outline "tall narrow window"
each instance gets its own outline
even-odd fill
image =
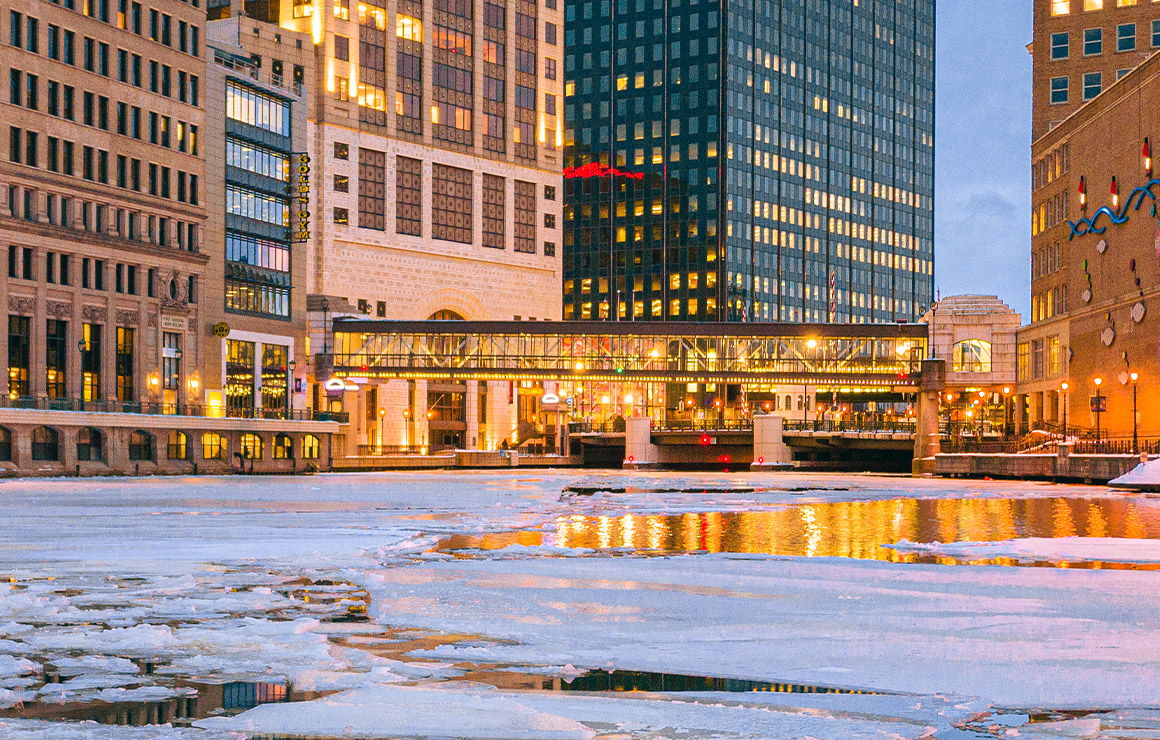
[[[535,254],[536,250],[536,187],[534,183],[516,180],[515,185],[514,236],[514,250],[518,252]]]
[[[472,243],[472,171],[433,163],[432,186],[432,238],[442,240],[463,243]]]
[[[386,185],[385,166],[386,156],[384,152],[359,147],[358,193],[359,215],[358,227],[377,230],[385,230],[385,191]]]
[[[101,354],[102,325],[86,323],[82,325],[81,363],[82,375],[82,397],[84,401],[96,401],[100,399],[101,391],[101,373],[100,368]]]
[[[30,395],[29,375],[30,369],[31,321],[29,317],[10,315],[8,319],[8,362],[9,398],[14,399]]]
[[[289,349],[285,346],[264,343],[262,355],[261,386],[262,408],[267,411],[276,413],[285,410],[287,406],[287,366],[289,355]]]
[[[227,407],[230,415],[244,416],[251,412],[255,404],[255,342],[229,339],[227,343],[226,372],[226,385]]]
[[[65,321],[50,319],[46,323],[46,343],[45,348],[46,370],[46,394],[51,398],[64,398],[67,394],[66,377],[67,325]]]
[[[125,404],[134,400],[134,351],[135,329],[127,327],[117,327],[116,371],[117,393],[117,399]]]
[[[482,245],[490,248],[505,249],[505,178],[488,174],[483,174],[483,192],[482,215],[483,238]]]

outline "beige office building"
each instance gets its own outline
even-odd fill
[[[558,320],[561,312],[561,240],[563,17],[557,0],[504,2],[441,0],[426,4],[404,0],[315,0],[311,2],[247,3],[242,8],[262,36],[261,18],[307,35],[316,52],[309,96],[309,135],[314,176],[311,192],[311,238],[306,250],[310,299],[311,407],[349,410],[352,417],[348,444],[486,447],[528,439],[519,409],[531,410],[541,389],[398,382],[327,390],[329,340],[325,325],[338,314],[394,319]],[[225,7],[211,10],[211,18],[227,15]]]

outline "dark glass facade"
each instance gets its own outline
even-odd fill
[[[571,0],[566,6],[566,106],[564,319],[868,322],[916,319],[933,296],[933,202],[934,0],[796,0]]]

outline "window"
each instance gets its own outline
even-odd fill
[[[1051,59],[1056,60],[1069,58],[1069,43],[1070,35],[1067,31],[1060,33],[1053,33],[1051,36]]]
[[[134,351],[135,329],[127,327],[117,327],[117,342],[115,362],[117,393],[118,400],[124,403],[133,401],[135,397],[134,386]]]
[[[46,394],[51,398],[64,398],[67,394],[66,374],[67,360],[67,322],[48,318],[46,322],[46,340],[45,349],[46,371]]]
[[[226,196],[227,213],[282,227],[288,226],[289,208],[287,201],[283,198],[268,195],[233,186],[228,186]]]
[[[270,240],[238,234],[234,232],[226,232],[226,261],[285,273],[290,271],[290,251],[288,245]]]
[[[279,413],[284,412],[288,404],[288,370],[289,346],[270,344],[263,344],[262,350],[261,385],[261,399],[263,409]]]
[[[1084,4],[1084,11],[1091,11],[1102,10],[1104,6],[1104,0],[1083,0]]]
[[[536,235],[535,226],[536,196],[536,187],[534,183],[516,180],[515,184],[514,237],[514,252],[535,254]]]
[[[31,327],[31,321],[29,317],[10,315],[8,319],[8,359],[9,397],[13,399],[29,396],[30,392]]]
[[[981,373],[991,373],[992,365],[991,342],[971,339],[958,342],[953,347],[952,372]]]
[[[303,435],[301,446],[301,455],[302,459],[318,459],[320,456],[320,441],[317,436],[310,434]]]
[[[167,443],[167,458],[171,460],[183,460],[187,459],[187,435],[182,431],[174,430],[169,433]]]
[[[421,236],[422,204],[422,162],[418,160],[399,156],[396,160],[396,233],[417,236]]]
[[[1130,52],[1136,49],[1136,23],[1126,23],[1117,26],[1117,52]]]
[[[261,437],[255,434],[249,433],[241,435],[239,449],[243,459],[259,460],[263,459],[263,443]]]
[[[333,177],[333,190],[336,192],[342,192],[344,193],[349,192],[349,176],[336,174]]]
[[[483,230],[482,245],[489,248],[505,249],[505,178],[484,173],[483,180],[482,226]]]
[[[11,431],[4,427],[0,427],[0,461],[12,461],[12,436]]]
[[[422,21],[416,18],[402,14],[398,14],[396,24],[396,35],[399,38],[422,43]]]
[[[282,136],[290,136],[290,112],[288,103],[239,84],[229,79],[227,83],[226,114],[229,119],[252,125]]]
[[[208,460],[218,460],[223,459],[227,447],[225,438],[221,434],[214,432],[202,433],[202,458]]]
[[[82,386],[82,397],[84,401],[89,402],[100,400],[101,391],[102,325],[83,323],[82,327],[80,352],[81,356]],[[103,262],[97,261],[97,268],[103,268]]]
[[[1097,72],[1085,73],[1083,77],[1083,99],[1086,101],[1095,97],[1102,91],[1102,73]]]
[[[101,461],[103,458],[103,436],[99,430],[91,428],[83,428],[78,431],[76,440],[77,461]]]
[[[1084,48],[1083,50],[1084,56],[1090,56],[1102,54],[1102,28],[1096,28],[1094,29],[1086,29],[1084,32]]]
[[[385,207],[386,172],[385,168],[386,154],[380,151],[359,147],[358,188],[359,228],[371,229],[383,231],[386,227],[385,220],[386,216]]]
[[[1151,47],[1160,47],[1160,20],[1153,20],[1151,24]]]
[[[142,430],[136,430],[130,434],[129,449],[129,461],[154,461],[154,453],[153,436],[149,432]]]
[[[334,142],[333,149],[335,159],[344,160],[349,160],[349,148],[348,144],[341,142]]]
[[[285,434],[280,434],[275,435],[272,447],[272,453],[273,459],[293,459],[293,446],[291,437]]]
[[[432,237],[436,239],[469,244],[472,243],[472,203],[473,199],[472,184],[472,171],[440,164],[432,164]]]
[[[59,436],[55,429],[41,426],[33,430],[32,437],[32,459],[38,461],[59,461]]]
[[[336,224],[345,225],[349,224],[349,212],[347,208],[335,207],[333,210],[333,222]]]
[[[432,37],[434,48],[444,49],[453,53],[461,54],[470,57],[472,53],[472,35],[468,33],[443,26],[435,25]]]
[[[288,180],[290,165],[288,155],[253,144],[232,138],[226,138],[226,164],[245,171],[271,178],[284,182]]]
[[[1065,77],[1051,78],[1050,89],[1050,104],[1067,104],[1069,97],[1069,77]]]

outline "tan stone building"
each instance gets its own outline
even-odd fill
[[[1038,139],[1139,64],[1160,46],[1160,5],[1152,0],[1034,0],[1034,40],[1030,48],[1033,58],[1033,139]]]
[[[207,211],[221,204],[210,192],[206,167],[208,85],[205,10],[196,1],[13,0],[0,11],[0,72],[9,89],[0,99],[0,135],[7,144],[0,159],[0,239],[8,259],[0,290],[7,331],[0,332],[0,354],[7,358],[0,412],[0,472],[93,474],[228,469],[239,452],[263,470],[325,464],[336,423],[294,424],[224,419],[206,403],[207,367],[221,361],[205,340],[222,300],[220,248],[208,238]]]
[[[1027,420],[1034,425],[1060,425],[1066,412],[1070,427],[1096,427],[1095,405],[1107,406],[1098,419],[1105,435],[1130,436],[1133,428],[1133,398],[1135,394],[1140,430],[1160,433],[1160,329],[1156,317],[1160,295],[1160,229],[1155,202],[1160,190],[1150,154],[1160,130],[1153,112],[1160,103],[1160,57],[1153,56],[1035,142],[1032,148],[1032,324],[1020,331],[1018,350],[1019,388]]]
[[[329,346],[325,324],[339,314],[398,319],[558,320],[561,309],[562,136],[563,18],[559,2],[439,0],[429,4],[400,0],[353,3],[343,0],[247,4],[244,11],[309,35],[314,45],[309,135],[315,175],[311,198],[308,290],[312,297],[311,355],[324,355]],[[351,411],[350,444],[489,446],[520,440],[521,406],[530,417],[540,390],[399,382],[326,392],[327,364],[315,365],[312,357],[310,406]],[[467,416],[481,420],[483,433],[468,435]]]

